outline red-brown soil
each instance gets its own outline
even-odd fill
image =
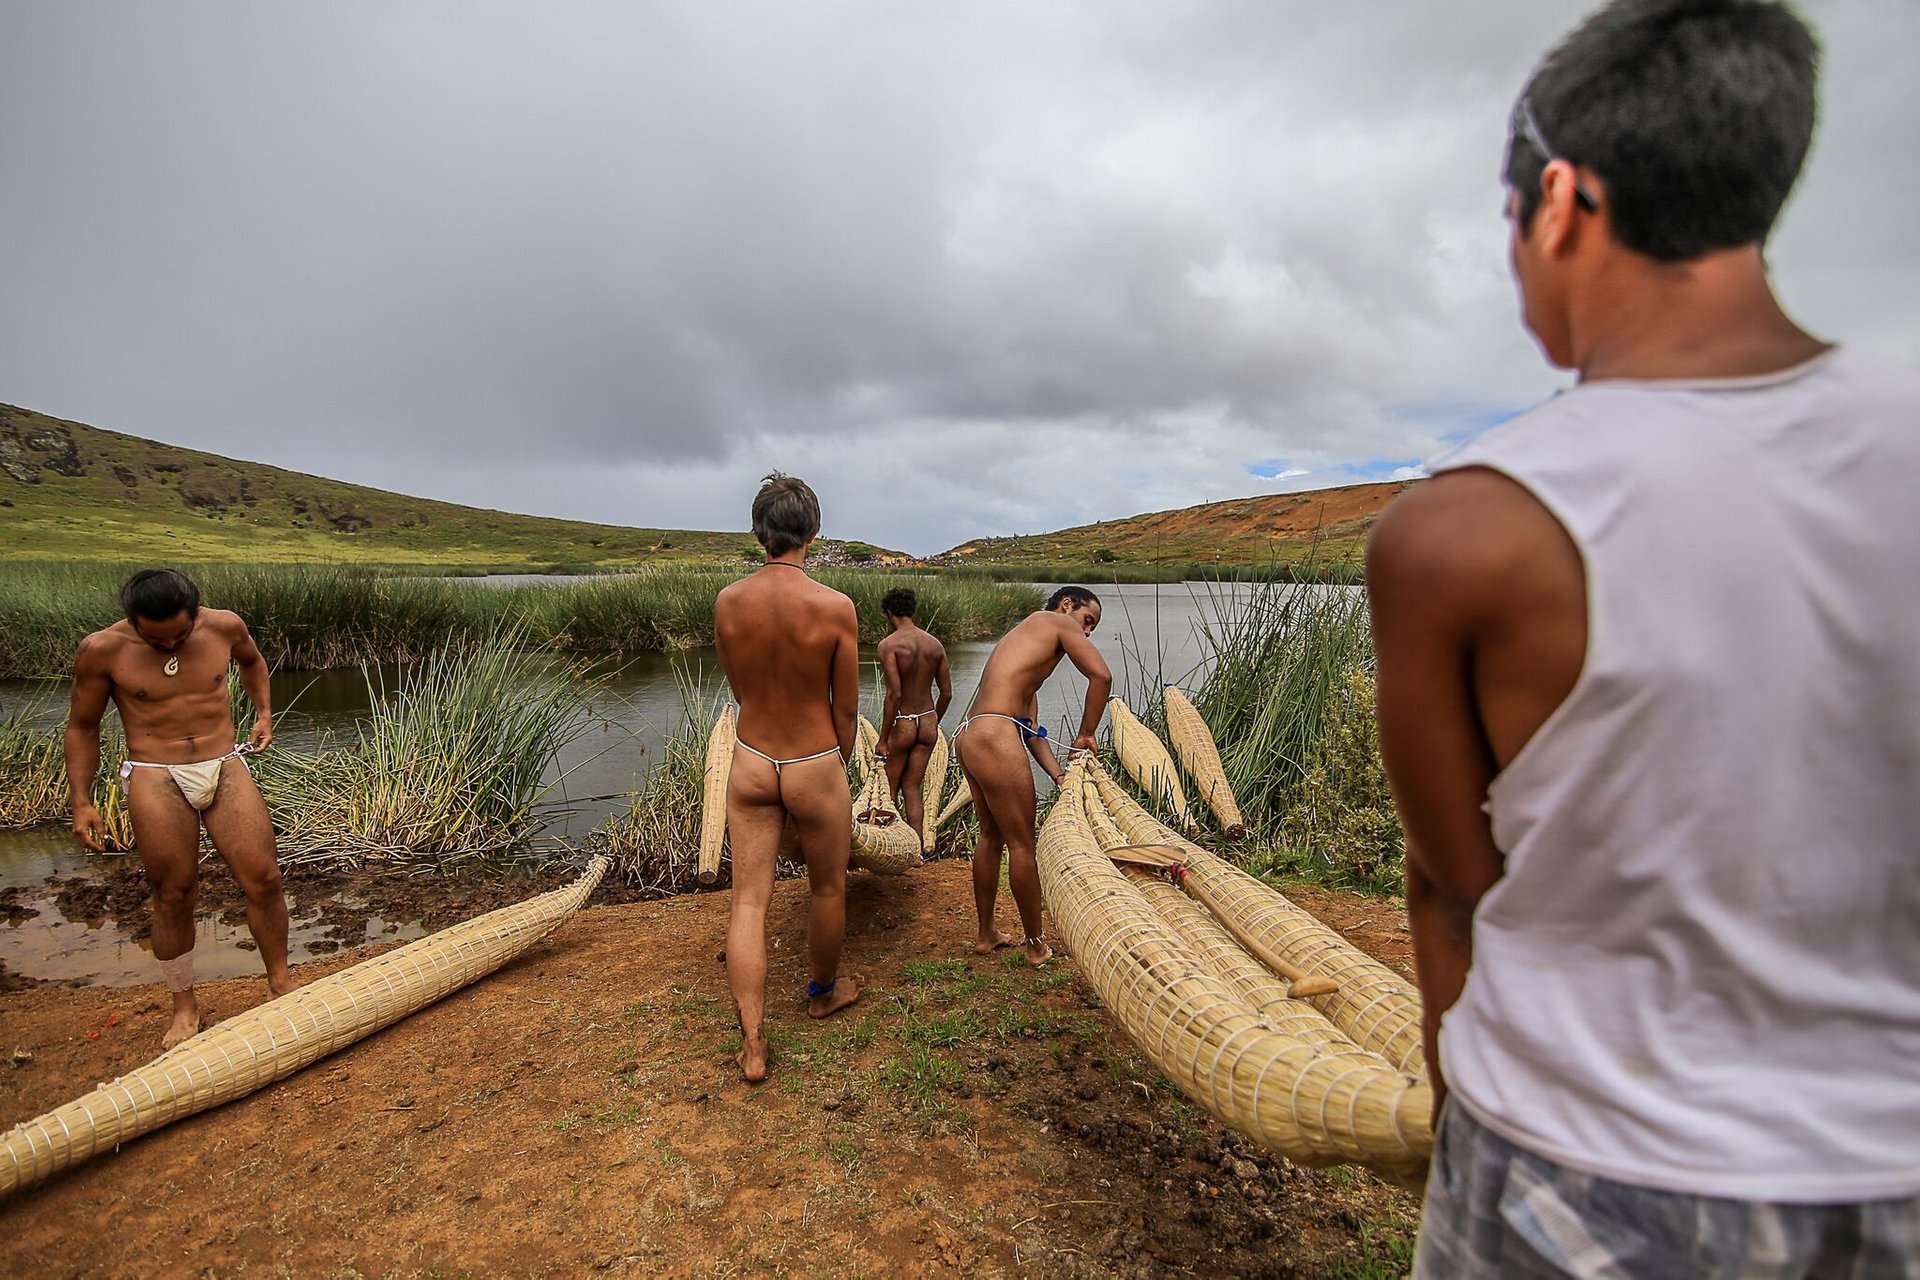
[[[804,883],[780,883],[770,918],[773,1079],[757,1089],[741,1083],[728,1055],[736,1040],[719,951],[729,897],[725,893],[591,908],[500,972],[260,1093],[172,1126],[0,1202],[7,1272],[20,1275],[884,1274],[1390,1276],[1404,1258],[1418,1202],[1356,1170],[1308,1171],[1257,1150],[1180,1098],[1130,1045],[1065,959],[1035,973],[1013,952],[973,957],[966,864],[939,861],[897,879],[852,878],[846,969],[867,981],[860,1004],[824,1023],[804,1017]],[[24,1049],[31,1061],[0,1069],[0,1125],[29,1118],[147,1060],[165,1027],[163,990],[45,987],[0,996],[0,1054]],[[1368,950],[1404,970],[1409,956],[1400,903],[1300,889],[1292,896]],[[264,998],[260,979],[205,985],[202,1001],[217,1018]],[[314,977],[374,953],[366,948],[298,971]]]

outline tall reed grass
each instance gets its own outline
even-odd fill
[[[725,689],[711,689],[683,672],[679,677],[680,712],[641,788],[630,797],[627,810],[615,814],[589,837],[592,847],[613,857],[613,873],[635,887],[650,893],[671,894],[691,891],[697,887],[698,845],[703,800],[706,743],[726,698]],[[720,888],[730,883],[730,863],[723,862]]]
[[[590,728],[589,701],[596,689],[594,680],[573,666],[524,653],[511,633],[483,644],[435,651],[403,675],[398,689],[387,691],[368,675],[374,708],[351,741],[313,752],[275,751],[255,759],[254,774],[275,816],[282,863],[380,861],[434,864],[489,860],[522,846],[532,832],[560,753]]]
[[[240,612],[273,669],[313,669],[419,661],[428,654],[509,627],[530,647],[585,654],[615,654],[688,648],[712,643],[714,597],[736,574],[697,570],[651,570],[538,584],[495,585],[435,578],[389,576],[361,567],[341,565],[208,565],[191,568],[206,604]],[[80,638],[119,620],[118,593],[128,566],[20,564],[0,573],[0,679],[68,674]],[[894,585],[910,585],[921,595],[921,624],[949,641],[995,637],[1039,603],[1032,587],[838,569],[817,576],[852,597],[859,609],[863,640],[877,640],[887,629],[878,601]]]
[[[1252,869],[1303,872],[1379,892],[1400,891],[1405,845],[1380,761],[1374,729],[1373,655],[1364,592],[1335,587],[1269,584],[1236,599],[1219,599],[1202,628],[1206,675],[1192,697],[1219,745],[1224,768],[1249,825]],[[1164,707],[1157,702],[1146,714],[1156,731],[1164,731]]]

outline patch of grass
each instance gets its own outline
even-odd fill
[[[1326,1274],[1330,1280],[1401,1280],[1411,1274],[1417,1237],[1417,1225],[1399,1216],[1378,1219],[1363,1219],[1357,1224],[1358,1248],[1355,1253],[1332,1261]]]

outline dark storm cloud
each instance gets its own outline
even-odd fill
[[[1506,109],[1529,66],[1584,6],[1379,4],[789,5],[10,5],[0,16],[0,398],[161,439],[457,500],[625,522],[738,526],[755,476],[775,464],[806,470],[828,501],[830,531],[928,551],[978,533],[1034,529],[1277,487],[1342,481],[1347,465],[1424,456],[1465,421],[1534,401],[1555,385],[1514,318],[1496,173]],[[1829,43],[1825,122],[1808,181],[1772,251],[1790,298],[1809,322],[1911,358],[1920,352],[1910,305],[1917,257],[1900,223],[1916,180],[1884,152],[1920,115],[1896,54],[1920,33],[1913,9],[1859,0],[1807,6]]]

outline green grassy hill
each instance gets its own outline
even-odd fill
[[[154,442],[0,404],[0,560],[255,562],[321,561],[525,569],[653,564],[732,565],[760,553],[749,533],[632,528],[514,514],[418,498]],[[900,557],[859,543],[823,540],[815,554],[826,563]]]
[[[1322,564],[1357,563],[1362,559],[1367,531],[1387,502],[1413,482],[1394,481],[1231,500],[1176,510],[1150,513],[1047,533],[1014,537],[983,537],[958,546],[936,558],[943,564],[990,567],[1045,565],[1280,567],[1312,559]]]

